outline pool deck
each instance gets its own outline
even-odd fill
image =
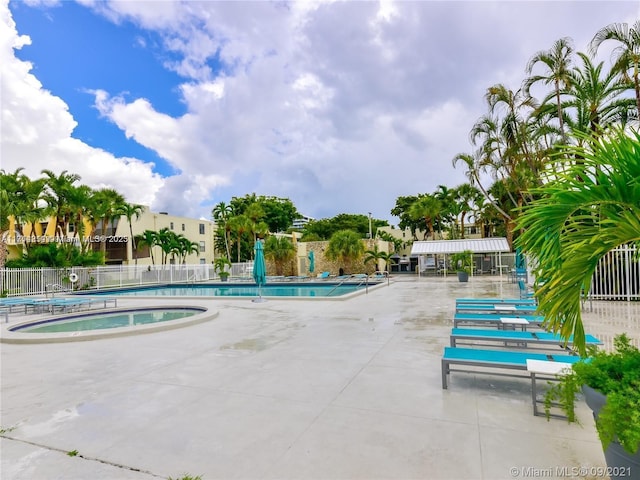
[[[506,479],[530,477],[569,478],[562,469],[587,468],[585,478],[606,478],[587,469],[604,466],[604,459],[589,409],[582,403],[577,411],[583,426],[532,416],[530,379],[452,373],[447,391],[441,388],[441,355],[448,342],[457,297],[518,296],[517,286],[500,277],[473,277],[467,285],[450,278],[423,278],[396,276],[389,286],[344,300],[316,302],[270,299],[265,303],[221,298],[188,300],[220,312],[216,318],[200,324],[167,331],[82,342],[45,344],[1,344],[0,436],[1,480],[102,479],[147,479],[201,475],[203,479]],[[626,331],[636,343],[640,338],[639,303],[595,302],[583,312],[587,331],[610,345],[615,334]],[[184,299],[121,298],[117,306],[186,304]],[[25,319],[12,313],[9,323]]]

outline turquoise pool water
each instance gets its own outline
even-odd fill
[[[90,293],[94,295],[99,294],[125,296],[163,296],[178,297],[182,296],[225,297],[255,297],[259,295],[258,287],[254,284],[207,285],[178,285],[143,287],[96,292]],[[294,284],[272,285],[268,284],[262,287],[261,295],[267,297],[336,297],[364,289],[366,285],[356,284],[345,284],[339,285],[328,283],[320,283]]]
[[[39,322],[35,322],[25,325],[20,325],[10,330],[28,333],[48,333],[75,332],[91,330],[102,330],[121,327],[130,327],[170,321],[188,317],[207,311],[202,308],[152,308],[106,313],[89,313],[79,316],[67,317],[60,317]]]

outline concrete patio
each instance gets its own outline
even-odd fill
[[[591,468],[604,466],[604,459],[589,410],[582,404],[578,412],[583,426],[532,416],[529,379],[452,373],[448,391],[441,388],[440,359],[452,325],[455,297],[518,296],[517,287],[498,277],[475,277],[466,285],[453,278],[423,278],[395,276],[390,285],[347,300],[272,300],[256,304],[247,299],[120,299],[119,306],[193,303],[220,311],[217,318],[201,324],[163,332],[84,342],[30,345],[1,344],[1,478],[5,480],[100,479],[146,479],[201,475],[204,479],[500,479],[532,477],[565,478],[572,467],[584,468],[582,478],[604,478]],[[614,334],[625,331],[637,342],[640,337],[640,304],[597,302],[585,316],[586,329],[610,344]]]

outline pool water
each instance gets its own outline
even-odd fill
[[[189,317],[201,313],[207,309],[184,308],[164,308],[146,309],[106,313],[99,313],[88,314],[77,317],[49,319],[42,322],[37,322],[15,327],[10,330],[28,333],[48,333],[75,332],[91,330],[102,330],[123,327],[130,327],[170,321]]]
[[[260,295],[270,297],[335,297],[365,289],[365,285],[359,284],[343,284],[339,285],[328,283],[330,284],[312,284],[268,285],[262,286],[261,293],[255,284],[231,284],[227,286],[215,285],[181,285],[145,287],[99,292],[92,292],[92,295],[101,294],[129,296],[167,296],[178,297],[182,296],[227,297],[256,297]]]

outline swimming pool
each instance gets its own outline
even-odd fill
[[[120,311],[107,313],[103,312],[87,313],[80,316],[53,318],[14,327],[10,331],[20,331],[30,333],[45,333],[74,332],[90,330],[100,330],[123,327],[131,327],[180,319],[192,316],[207,310],[198,307],[188,308],[183,307],[177,308],[156,308]]]
[[[98,295],[103,294],[113,296],[142,296],[146,297],[153,296],[179,297],[183,296],[198,297],[256,297],[260,295],[267,297],[339,297],[347,294],[365,290],[368,285],[360,284],[310,283],[295,283],[291,284],[268,284],[262,287],[261,293],[255,284],[233,284],[223,285],[217,284],[181,285],[168,285],[128,288],[105,291],[93,291],[90,295]],[[369,283],[368,287],[373,286]]]
[[[112,310],[91,311],[28,321],[15,325],[3,327],[0,331],[0,343],[49,343],[78,341],[125,336],[174,329],[205,322],[216,317],[219,313],[203,307],[187,305],[168,305],[165,306],[121,308]]]

